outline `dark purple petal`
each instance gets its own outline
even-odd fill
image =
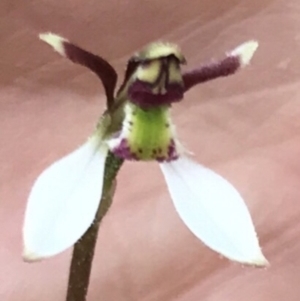
[[[227,76],[235,73],[239,69],[248,65],[258,47],[258,41],[252,40],[242,44],[237,47],[227,55],[227,57],[222,60],[205,65],[191,71],[183,73],[183,80],[185,87],[185,91],[186,91],[195,85],[201,83],[224,76]]]
[[[101,80],[103,84],[107,98],[107,106],[109,110],[112,106],[114,101],[114,92],[117,81],[117,74],[114,68],[103,58],[85,50],[69,42],[65,41],[63,43],[66,56],[68,58],[73,62],[79,64],[88,68],[96,74]]]
[[[220,61],[201,66],[199,68],[183,73],[183,79],[185,90],[186,91],[192,87],[198,84],[203,83],[207,81],[221,77],[227,76],[235,73],[240,67],[240,60],[238,56],[229,56],[224,59]]]
[[[107,106],[110,111],[114,103],[114,92],[117,81],[117,74],[115,70],[105,59],[85,50],[74,44],[70,42],[66,39],[58,35],[49,32],[47,33],[43,33],[39,35],[39,38],[51,46],[61,55],[66,57],[76,64],[79,64],[88,68],[92,71],[99,77],[103,84],[107,98]]]

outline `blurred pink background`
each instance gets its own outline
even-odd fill
[[[173,112],[179,134],[184,144],[195,153],[195,157],[227,178],[239,189],[248,204],[258,231],[263,249],[271,264],[267,270],[242,267],[221,258],[203,245],[187,229],[176,213],[156,163],[128,163],[121,170],[115,202],[100,229],[88,300],[141,301],[179,300],[230,301],[299,301],[300,297],[300,68],[300,3],[296,0],[257,0],[249,1],[227,0],[185,0],[120,1],[38,0],[1,0],[0,7],[0,267],[0,299],[7,301],[23,300],[64,301],[71,250],[45,262],[33,264],[23,263],[21,257],[22,246],[21,235],[23,216],[29,190],[36,176],[49,164],[81,144],[91,132],[105,105],[102,86],[98,79],[86,69],[72,64],[55,53],[37,38],[38,33],[46,31],[57,33],[106,58],[117,68],[121,80],[126,61],[132,53],[151,41],[161,39],[179,43],[187,59],[189,67],[223,56],[225,52],[250,39],[258,39],[260,46],[250,66],[233,76],[209,82],[190,91],[183,102],[175,106]]]

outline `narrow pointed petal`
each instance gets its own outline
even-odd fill
[[[114,91],[116,86],[117,80],[117,74],[114,68],[103,58],[83,49],[64,38],[52,33],[43,33],[39,35],[40,39],[50,45],[56,51],[61,55],[67,58],[73,62],[79,64],[88,68],[92,71],[99,77],[102,82],[105,89],[106,94],[107,98],[107,106],[110,110],[114,103]]]
[[[238,57],[240,61],[241,67],[244,67],[249,64],[252,58],[258,47],[258,42],[253,40],[242,44],[232,51],[229,55],[229,56],[233,56]]]
[[[182,157],[175,161],[159,164],[163,173],[170,193],[177,211],[183,221],[193,234],[203,241],[210,248],[228,258],[235,261],[256,266],[267,266],[268,262],[262,253],[250,214],[243,200],[237,190],[226,180],[211,170],[200,165],[186,157]]]
[[[242,68],[249,64],[254,54],[258,47],[258,41],[251,40],[240,45],[230,52],[229,52],[225,58],[217,61],[213,61],[209,63],[189,71],[183,73],[182,77],[183,77],[184,86],[186,91],[198,84],[221,77],[232,75]]]
[[[59,36],[52,33],[42,33],[44,34],[40,34],[39,37],[40,39],[48,44],[53,47],[53,49],[61,55],[65,57],[66,57],[66,53],[64,47],[64,43],[68,43],[68,40],[64,38]]]
[[[95,139],[91,139],[78,149],[47,168],[37,179],[30,193],[25,215],[23,231],[23,236],[24,246],[23,257],[25,261],[35,261],[58,254],[70,247],[84,234],[93,221],[98,208],[102,192],[105,163],[107,152],[107,147],[101,144]]]

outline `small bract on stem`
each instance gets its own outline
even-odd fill
[[[233,74],[248,64],[259,44],[255,41],[246,42],[227,54],[224,58],[185,72],[181,72],[181,66],[187,62],[177,45],[159,42],[150,44],[131,58],[128,62],[123,83],[115,94],[117,78],[116,71],[106,60],[83,49],[63,38],[51,33],[46,33],[39,36],[59,53],[72,61],[88,68],[102,80],[107,100],[107,107],[100,119],[92,136],[79,148],[53,164],[43,171],[34,184],[30,193],[26,210],[23,231],[24,248],[23,259],[29,262],[38,261],[58,254],[74,245],[71,265],[67,297],[67,301],[85,301],[99,225],[105,215],[112,201],[118,171],[124,160],[158,162],[176,211],[189,230],[207,246],[229,259],[244,264],[260,267],[268,266],[268,262],[261,249],[252,219],[246,204],[235,187],[224,178],[208,168],[192,160],[181,145],[171,118],[171,106],[183,100],[185,92],[199,83]]]

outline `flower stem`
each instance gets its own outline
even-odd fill
[[[123,162],[124,161],[116,157],[110,152],[107,157],[106,162],[104,177],[103,191],[100,204],[95,219],[93,223],[79,241],[74,246],[71,263],[69,274],[68,287],[66,301],[85,301],[86,299],[89,283],[90,276],[94,254],[100,223],[107,212],[112,202],[116,186],[116,176]]]

